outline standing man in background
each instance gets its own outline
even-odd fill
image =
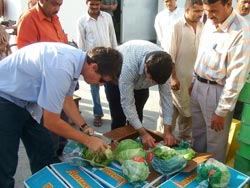
[[[17,46],[19,49],[30,44],[40,42],[57,42],[68,43],[67,35],[65,34],[63,30],[57,14],[64,0],[38,0],[38,2],[31,8],[22,14],[18,22],[17,29]],[[51,133],[54,144],[55,151],[58,156],[60,156],[67,141],[66,139],[55,134]],[[62,111],[62,116],[65,121],[68,121],[68,117]]]
[[[155,18],[155,22],[154,25],[157,36],[162,48],[165,50],[169,47],[167,46],[170,40],[170,37],[172,32],[171,30],[174,23],[174,22],[184,14],[184,9],[182,8],[178,8],[177,5],[177,0],[163,0],[163,1],[165,8],[165,9],[158,13]]]
[[[67,43],[68,41],[67,36],[63,30],[57,14],[64,0],[39,0],[37,4],[32,8],[26,11],[21,17],[18,22],[17,31],[17,45],[19,49],[27,45],[38,42],[60,42]]]
[[[250,10],[250,0],[236,0],[237,4],[237,6],[236,10],[241,16],[245,17],[248,21],[249,23],[250,21],[250,14],[249,16]]]
[[[175,126],[178,126],[178,137],[181,139],[191,139],[191,131],[192,123],[191,118],[190,101],[190,97],[188,89],[192,81],[193,73],[193,69],[195,61],[198,51],[199,41],[204,24],[200,21],[203,13],[203,7],[202,0],[186,0],[185,5],[185,12],[184,16],[177,21],[173,26],[172,33],[170,40],[170,43],[168,51],[171,56],[173,60],[173,64],[171,84],[173,101],[173,111],[172,131],[174,131]]]
[[[101,7],[101,0],[85,0],[88,8],[88,12],[78,19],[77,24],[77,41],[79,48],[83,50],[83,51],[87,51],[92,48],[100,46],[116,48],[117,46],[117,42],[114,28],[112,20],[111,15],[105,12],[100,11]],[[98,84],[90,84],[92,98],[93,100],[94,126],[99,127],[102,125],[102,121],[103,113],[100,97],[99,91],[100,87]]]
[[[246,53],[250,51],[250,27],[242,16],[236,13],[233,9],[231,0],[203,0],[203,7],[208,19],[205,25],[202,33],[197,57],[194,68],[195,72],[193,82],[190,88],[192,88],[191,99],[192,123],[192,128],[193,148],[198,152],[203,152],[212,153],[215,159],[224,162],[228,141],[228,137],[234,109],[239,94],[245,83],[250,66],[250,53]]]
[[[154,25],[157,36],[162,48],[167,52],[168,48],[169,48],[168,44],[169,44],[172,32],[172,28],[174,23],[181,17],[182,17],[184,13],[184,9],[182,8],[178,8],[177,5],[177,0],[163,0],[163,1],[165,8],[165,9],[157,14],[155,18],[155,22]],[[164,126],[161,108],[160,107],[159,117],[157,121],[157,128],[164,127]]]
[[[102,0],[101,3],[101,10],[107,12],[112,16],[113,23],[115,26],[116,20],[115,22],[114,11],[117,9],[118,5],[118,1],[116,0]]]

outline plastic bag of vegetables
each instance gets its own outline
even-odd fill
[[[87,148],[86,146],[82,144],[72,140],[69,140],[65,147],[64,146],[63,154],[62,152],[63,161],[68,162],[74,165],[81,166],[87,166],[89,163],[86,161],[82,159],[82,154]]]
[[[210,187],[215,188],[227,188],[230,180],[230,173],[226,165],[212,158],[210,158],[204,163],[200,164],[197,168],[197,175],[196,180],[199,182],[200,188]]]
[[[130,159],[134,157],[145,157],[145,153],[142,147],[143,146],[139,144],[135,141],[131,139],[125,139],[121,141],[120,141],[115,150],[115,159],[121,163],[122,164],[124,160],[126,160]]]
[[[112,151],[110,146],[108,146],[108,148],[103,152],[94,152],[88,148],[82,152],[82,158],[88,160],[89,164],[95,167],[101,167],[109,165],[113,160],[114,158]]]
[[[149,168],[147,163],[144,158],[140,157],[133,157],[132,159],[128,160],[124,160],[121,167],[122,169],[122,171],[125,177],[128,182],[134,185],[134,187],[141,187],[140,185],[146,180],[149,174]]]
[[[172,175],[180,171],[187,166],[187,162],[182,155],[178,154],[175,150],[169,147],[161,145],[159,145],[153,149],[154,157],[153,155],[152,165],[155,170],[156,171],[160,173],[165,175],[168,178]]]

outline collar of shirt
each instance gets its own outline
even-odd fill
[[[57,15],[53,15],[51,19],[52,20],[48,19],[49,18],[45,16],[40,7],[38,3],[37,3],[36,7],[35,7],[38,13],[38,16],[40,20],[47,20],[51,22],[52,22],[59,19]]]
[[[88,11],[86,14],[87,20],[97,20],[95,19],[88,14]],[[100,11],[100,13],[98,17],[102,16],[103,18],[103,11]]]
[[[232,12],[222,24],[218,24],[218,25],[217,29],[214,25],[213,29],[213,32],[227,32],[234,20],[236,16],[236,14],[234,10]]]

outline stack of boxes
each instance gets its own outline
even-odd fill
[[[235,169],[250,176],[250,80],[248,79],[241,92],[238,100],[242,102],[243,102],[243,109],[241,119],[241,128],[238,137],[240,144],[239,150],[236,152],[234,166]]]

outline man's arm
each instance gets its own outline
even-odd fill
[[[160,100],[161,104],[162,111],[163,117],[164,131],[163,135],[164,137],[164,141],[167,146],[172,146],[176,144],[177,142],[174,136],[173,136],[171,128],[172,128],[171,123],[172,125],[173,104],[171,90],[171,79],[169,79],[165,84],[159,85]]]
[[[130,124],[138,131],[142,140],[142,144],[147,148],[151,148],[155,147],[155,141],[153,137],[146,131],[141,122],[138,116],[138,114],[136,110],[134,94],[134,87],[135,89],[134,83],[135,85],[134,80],[137,80],[138,75],[137,74],[135,70],[129,70],[128,68],[125,72],[123,68],[123,72],[121,76],[120,75],[119,85],[121,100],[121,104],[125,115]]]
[[[17,45],[18,49],[19,49],[30,44],[38,42],[38,32],[35,23],[30,16],[25,16],[19,20],[17,28]]]
[[[100,139],[93,136],[89,136],[80,131],[79,131],[72,127],[67,123],[60,118],[60,114],[56,114],[48,111],[45,109],[43,109],[43,114],[44,126],[48,129],[56,134],[66,138],[74,140],[85,145],[89,148],[95,152],[97,152],[104,151],[107,147],[107,143],[106,143]],[[77,114],[79,115],[79,111]]]

